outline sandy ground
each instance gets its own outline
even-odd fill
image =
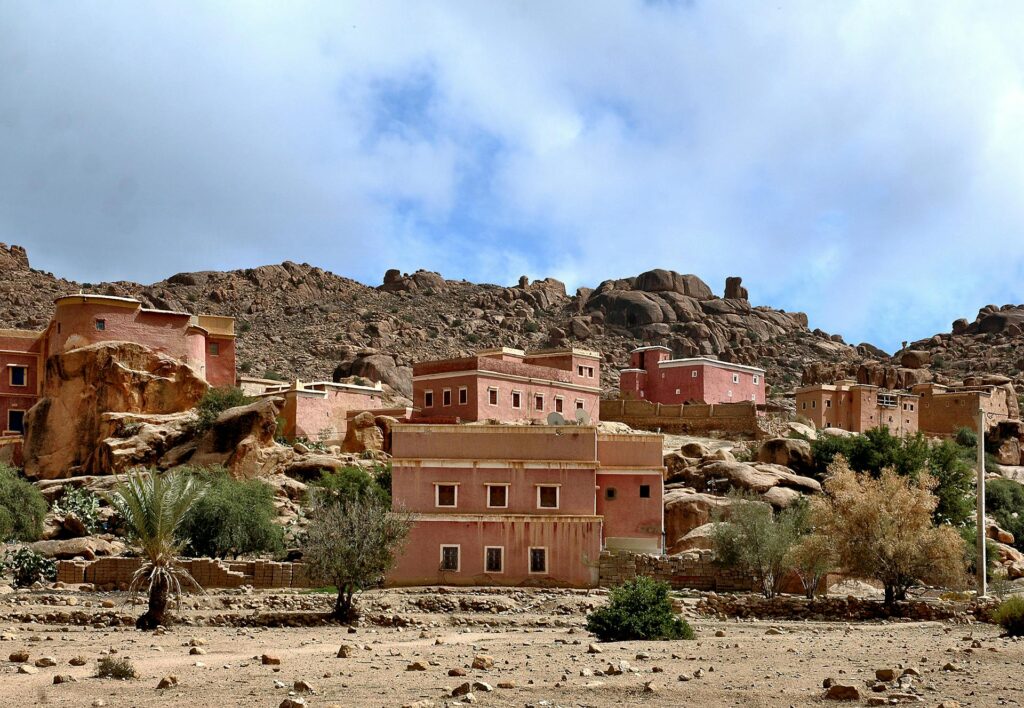
[[[931,623],[887,623],[847,625],[843,623],[724,622],[691,617],[698,638],[692,641],[601,644],[601,654],[586,653],[592,639],[582,627],[585,608],[603,602],[602,595],[545,591],[506,591],[513,594],[438,594],[436,590],[370,592],[364,606],[411,623],[405,628],[365,626],[350,634],[345,627],[255,629],[180,625],[161,635],[129,629],[97,628],[17,621],[29,614],[72,609],[50,605],[74,594],[85,611],[116,594],[50,592],[20,593],[0,599],[0,705],[91,706],[98,700],[109,706],[278,706],[299,679],[308,682],[316,692],[305,697],[310,706],[400,706],[424,700],[423,705],[455,704],[450,691],[464,682],[484,681],[495,690],[472,692],[479,706],[612,706],[616,705],[783,706],[823,705],[821,682],[828,677],[860,687],[862,705],[875,694],[867,687],[878,668],[912,667],[921,673],[912,685],[926,706],[954,700],[965,706],[1019,705],[1024,699],[1024,643],[999,639],[996,626]],[[94,678],[95,661],[111,650],[133,662],[141,678],[130,681]],[[425,612],[416,605],[439,597],[493,603],[483,611]],[[28,676],[6,658],[17,650],[28,650],[30,664],[42,656],[54,657],[57,665]],[[182,614],[196,621],[228,603],[213,594]],[[587,675],[626,660],[632,669],[615,676]],[[469,668],[477,654],[490,654],[496,663],[489,671]],[[178,678],[178,687],[157,691],[157,681],[171,673]],[[238,599],[248,611],[262,604],[261,593]],[[263,666],[259,657],[266,652],[281,658],[280,666]],[[340,644],[354,645],[351,658],[336,658]],[[54,675],[72,675],[78,682],[53,685]],[[204,654],[190,655],[190,641],[198,639]],[[68,665],[76,655],[89,660],[82,667]],[[455,667],[466,671],[464,679],[447,675]],[[406,670],[418,660],[427,670]],[[959,671],[943,671],[947,663],[957,664]],[[514,682],[514,688],[497,688],[502,682]],[[290,600],[275,593],[278,604]],[[325,607],[328,597],[314,599]]]

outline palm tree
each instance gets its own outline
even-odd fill
[[[184,568],[177,565],[177,559],[184,542],[176,538],[176,533],[189,509],[206,493],[206,487],[193,475],[173,471],[162,474],[141,469],[129,473],[126,480],[120,483],[108,500],[127,526],[130,539],[139,546],[145,561],[133,576],[129,591],[135,594],[145,585],[149,596],[148,609],[136,622],[137,629],[149,630],[168,623],[167,606],[171,596],[180,601],[182,578],[197,588],[200,587]]]

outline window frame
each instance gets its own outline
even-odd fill
[[[497,406],[499,403],[499,389],[496,387],[488,387],[487,391],[488,393],[488,405]]]
[[[29,368],[27,365],[17,364],[13,364],[8,366],[9,377],[8,378],[9,386],[17,388],[24,388],[28,387],[29,373]],[[15,369],[23,372],[23,383],[19,384],[15,383],[14,378]]]
[[[740,382],[740,375],[737,373],[733,373],[732,376],[732,380],[733,384],[739,384]]]
[[[581,411],[581,410],[585,411],[585,399],[575,399],[575,411]]]
[[[520,390],[511,390],[511,404],[512,408],[518,410],[522,410],[522,398],[523,392]],[[518,403],[516,402],[518,397]]]
[[[509,508],[509,491],[510,483],[485,483],[486,499],[486,507],[489,509],[505,509]],[[494,488],[504,488],[505,492],[505,501],[504,505],[493,505],[491,502],[491,497],[490,495],[492,486]]]
[[[539,510],[560,510],[560,484],[536,484],[536,508]],[[541,504],[542,500],[542,489],[555,489],[555,506],[544,506]]]
[[[5,431],[13,432],[24,435],[25,429],[25,415],[26,411],[23,409],[18,409],[12,408],[7,410],[7,417]],[[21,414],[21,427],[20,431],[15,429],[12,423],[12,414]]]
[[[106,331],[106,318],[96,318],[94,321],[94,325],[95,331]]]
[[[698,378],[698,371],[697,369],[693,369],[692,371],[691,369],[691,378]]]
[[[433,389],[428,389],[424,391],[423,404],[424,408],[434,408],[434,393]]]
[[[760,376],[756,374],[754,375],[753,376],[753,383],[756,385],[760,383]]]
[[[604,497],[605,501],[614,501],[617,497],[617,489],[614,487],[606,487],[605,490]]]
[[[452,388],[442,388],[442,407],[451,407],[452,403]]]
[[[446,509],[453,509],[458,507],[459,483],[455,482],[434,482],[434,490],[435,508]],[[453,503],[450,505],[440,505],[440,487],[454,487]]]
[[[461,544],[440,544],[439,570],[442,572],[452,572],[457,573],[461,572]],[[456,550],[456,569],[445,568],[445,561],[444,557],[445,553],[445,549],[450,549],[453,548]]]
[[[504,566],[505,546],[484,546],[483,557],[483,561],[484,572],[490,574],[505,574]],[[488,568],[488,552],[491,550],[496,550],[500,551],[500,568],[497,570],[492,570]]]
[[[651,497],[651,484],[640,484],[639,487],[639,498],[650,499]]]
[[[219,357],[220,355],[219,342],[209,342],[209,355],[215,357]]]
[[[464,386],[460,386],[458,389],[458,400],[460,406],[468,404],[468,387]]]
[[[548,547],[544,546],[530,546],[528,549],[528,573],[532,575],[544,575],[548,574],[549,565]],[[544,565],[543,570],[533,570],[533,554],[535,550],[543,551]]]
[[[565,396],[555,396],[554,398],[555,406],[554,411],[560,413],[564,413],[564,408]]]
[[[543,393],[534,393],[534,410],[539,411],[544,411],[545,397]]]

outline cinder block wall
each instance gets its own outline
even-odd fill
[[[259,589],[307,588],[316,586],[307,578],[305,566],[300,563],[283,563],[266,560],[244,561],[222,561],[214,558],[184,559],[180,564],[203,589],[222,588],[236,588],[247,584]],[[67,584],[79,584],[88,583],[101,587],[121,588],[130,584],[133,576],[142,563],[141,559],[134,558],[109,557],[92,560],[65,560],[57,562],[57,581]]]

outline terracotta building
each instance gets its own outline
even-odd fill
[[[696,358],[671,359],[671,350],[662,346],[644,346],[631,351],[631,368],[620,371],[620,397],[630,400],[645,400],[655,403],[670,404],[693,403],[715,404],[750,401],[762,406],[766,400],[765,369],[700,357]]]
[[[481,351],[470,357],[416,363],[413,367],[413,391],[414,419],[423,422],[463,422],[493,420],[503,422],[544,421],[553,411],[561,414],[569,421],[576,420],[579,410],[586,414],[586,421],[597,422],[599,415],[600,381],[600,354],[578,349],[566,349],[531,352],[508,348]]]
[[[987,426],[992,427],[1001,421],[1009,419],[1011,405],[1008,392],[1005,388],[994,386],[974,386],[948,387],[933,383],[917,384],[911,390],[920,397],[919,429],[925,433],[937,435],[953,435],[961,428],[967,428],[976,431],[978,426],[978,410],[985,410]]]
[[[235,384],[235,363],[234,320],[228,317],[209,316],[144,308],[141,302],[131,298],[81,294],[61,297],[55,301],[55,312],[48,326],[42,331],[0,330],[0,368],[4,369],[0,386],[0,416],[5,432],[23,433],[24,413],[38,400],[47,357],[52,354],[104,341],[126,341],[138,343],[187,363],[213,386],[229,386]]]
[[[406,425],[397,426],[393,432],[393,504],[414,513],[414,527],[388,583],[394,585],[556,585],[591,587],[597,584],[599,553],[606,548],[619,548],[660,554],[663,549],[663,469],[660,435],[603,435],[592,426]]]
[[[817,428],[837,428],[857,433],[881,426],[887,427],[893,434],[902,435],[915,434],[919,428],[919,396],[911,393],[881,389],[875,386],[847,381],[840,381],[833,385],[815,385],[798,389],[796,393],[796,413],[811,420]]]
[[[249,395],[256,397],[279,397],[284,399],[279,412],[281,426],[278,433],[290,440],[304,438],[308,440],[330,444],[338,444],[344,440],[351,414],[364,411],[375,411],[382,406],[384,393],[380,382],[372,386],[327,382],[298,382],[284,383],[252,378],[239,378],[239,386]]]

